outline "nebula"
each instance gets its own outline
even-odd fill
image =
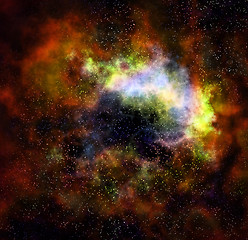
[[[247,9],[241,1],[149,1],[94,1],[76,0],[48,1],[38,2],[27,0],[3,0],[0,7],[2,35],[0,39],[1,64],[0,79],[1,140],[0,149],[1,162],[0,201],[0,239],[7,239],[201,239],[206,240],[213,239],[248,239],[247,164],[248,111],[247,57],[246,41]]]

